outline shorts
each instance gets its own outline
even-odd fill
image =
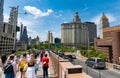
[[[38,68],[35,68],[35,72],[39,71],[38,70]]]
[[[20,68],[20,72],[23,72],[23,69],[25,68]]]

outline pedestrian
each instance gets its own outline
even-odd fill
[[[42,59],[43,69],[43,78],[48,78],[48,74],[49,62],[49,57],[48,59],[47,55],[46,53]]]
[[[36,53],[35,56],[36,63],[35,66],[35,73],[37,76],[37,72],[39,68],[39,57],[38,56],[40,55]]]
[[[18,72],[16,60],[14,59],[14,55],[10,55],[10,57],[9,58],[12,64],[14,72],[14,77],[16,77],[17,72]]]
[[[27,63],[30,58],[30,56],[31,52],[29,52],[30,53],[27,53],[26,57]]]
[[[25,78],[36,78],[35,72],[35,68],[34,65],[36,64],[36,60],[34,59],[34,55],[31,55],[29,61],[28,59],[27,68],[26,75],[27,77]]]
[[[42,62],[43,54],[44,56],[44,52],[43,50],[40,54],[40,62]]]
[[[6,63],[3,68],[5,76],[5,78],[15,78],[14,68],[11,61],[11,58],[13,58],[13,56],[11,56],[7,59]]]
[[[14,59],[12,60],[16,61],[17,60],[16,51],[14,50],[12,50],[12,54],[10,55],[14,56]]]
[[[0,58],[0,78],[2,78],[3,71],[2,70],[3,65],[2,64],[2,60]]]
[[[2,52],[1,58],[3,66],[4,65],[7,59],[6,55],[3,53]]]
[[[21,77],[19,78],[25,78],[25,71],[22,70],[25,68],[25,67],[27,63],[26,58],[26,54],[24,53],[21,57],[18,65],[18,69],[20,69],[21,75]]]

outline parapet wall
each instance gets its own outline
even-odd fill
[[[53,64],[54,70],[56,73],[57,78],[79,78],[77,77],[82,78],[88,78],[86,74],[82,71],[82,66],[78,65],[74,65],[70,62],[69,61],[62,58],[55,54],[56,53],[50,52],[50,56]]]

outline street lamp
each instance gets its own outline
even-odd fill
[[[89,42],[89,30],[87,30],[88,38],[87,38],[88,40],[88,54],[90,49],[89,48],[90,47]],[[88,56],[89,58],[89,53]]]

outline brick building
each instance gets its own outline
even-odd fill
[[[100,24],[100,38],[95,38],[94,41],[94,45],[95,49],[104,53],[107,57],[107,59],[106,60],[111,63],[113,63],[120,64],[120,58],[119,60],[120,56],[120,25],[118,25],[110,27],[109,26],[108,18],[106,17],[104,13],[103,13],[101,17]]]

